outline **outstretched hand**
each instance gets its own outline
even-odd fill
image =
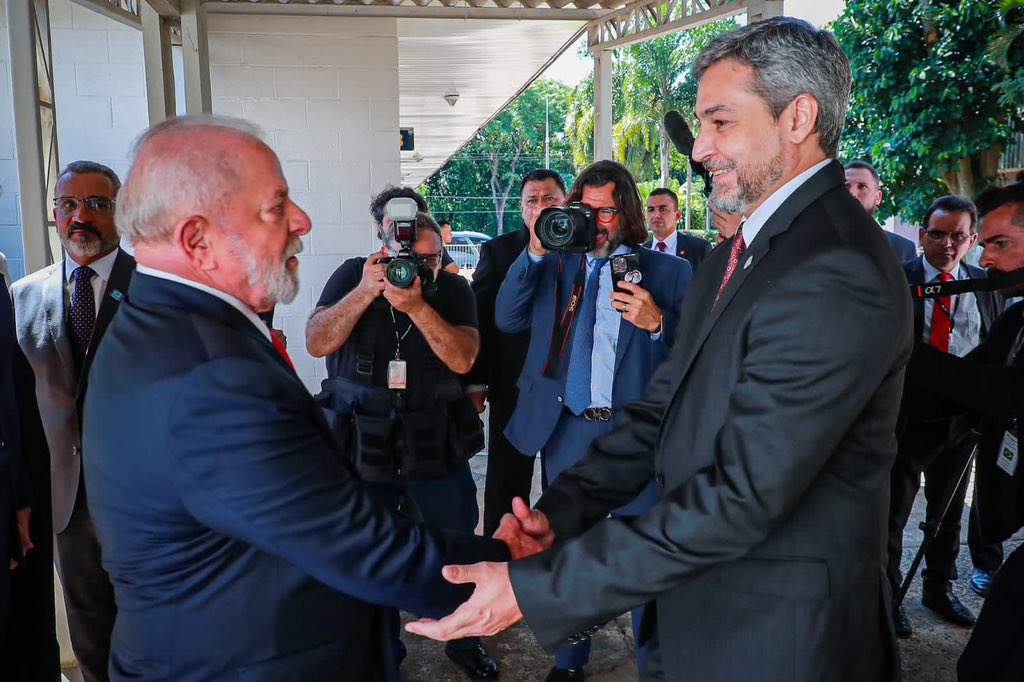
[[[474,636],[490,636],[499,633],[523,618],[510,582],[507,563],[491,563],[483,562],[470,565],[446,565],[442,572],[445,579],[454,584],[474,583],[476,587],[471,597],[451,614],[440,620],[422,619],[408,623],[404,628],[409,632],[440,641],[446,641]]]

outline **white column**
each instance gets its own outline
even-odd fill
[[[613,55],[611,50],[597,50],[595,54],[594,67],[595,71],[594,78],[594,161],[612,159],[612,59]]]
[[[47,24],[45,34],[49,36],[47,0],[25,1],[7,1],[7,12],[7,25],[11,62],[15,141],[19,179],[19,195],[26,274],[43,268],[50,263],[46,201],[46,180],[41,126],[39,76],[37,68],[36,22],[37,2]]]
[[[146,2],[142,2],[140,8],[143,36],[143,49],[149,116],[149,123],[152,125],[175,114],[175,102],[173,68],[171,53],[171,34],[169,22]]]
[[[764,0],[763,2],[755,3],[751,3],[747,8],[748,23],[752,23],[765,20],[771,18],[784,15],[783,4],[783,0]]]
[[[185,109],[187,114],[212,113],[212,101],[211,92],[206,7],[200,0],[182,0],[181,9],[182,50],[185,92]]]

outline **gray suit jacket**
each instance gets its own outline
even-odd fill
[[[512,584],[526,621],[546,648],[557,648],[632,607],[653,600],[667,679],[785,681],[888,680],[900,675],[884,569],[889,470],[896,454],[895,427],[905,366],[911,350],[911,306],[905,279],[884,238],[845,189],[843,167],[834,161],[802,185],[766,223],[713,308],[730,249],[716,249],[698,272],[682,312],[679,339],[640,400],[628,406],[609,435],[596,440],[586,457],[549,487],[537,506],[549,516],[560,545],[510,566]],[[653,477],[662,498],[651,511],[633,521],[604,518],[607,512],[635,495]]]
[[[37,400],[50,452],[54,533],[62,532],[67,526],[74,508],[81,474],[81,408],[88,372],[97,345],[127,290],[135,264],[134,258],[120,249],[101,301],[92,337],[80,372],[76,366],[68,336],[62,261],[24,277],[12,286],[15,308],[18,340],[32,367],[35,377]]]

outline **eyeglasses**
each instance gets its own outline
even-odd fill
[[[603,207],[601,208],[594,209],[598,216],[598,218],[606,222],[612,219],[619,213],[619,209],[612,207]]]
[[[116,204],[115,200],[104,197],[90,197],[82,199],[75,197],[65,196],[67,197],[54,197],[53,204],[58,213],[65,215],[71,214],[77,212],[83,204],[91,211],[97,213],[107,213],[112,212]]]
[[[931,229],[924,232],[924,236],[930,241],[937,244],[942,243],[948,238],[955,244],[959,245],[967,241],[971,235],[963,232],[957,232],[949,233],[935,229]]]
[[[421,256],[427,265],[432,268],[437,267],[440,262],[442,258],[442,252],[435,253],[437,254],[421,255]]]

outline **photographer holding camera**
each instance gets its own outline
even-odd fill
[[[518,382],[519,398],[505,434],[511,444],[528,457],[540,450],[546,485],[582,458],[593,439],[611,430],[612,420],[627,401],[637,399],[676,337],[679,310],[693,273],[687,260],[639,247],[647,237],[643,207],[635,181],[625,167],[613,161],[599,161],[582,172],[569,192],[567,207],[547,207],[536,221],[528,246],[510,268],[497,297],[495,317],[498,328],[507,334],[532,330],[527,358]],[[581,680],[590,650],[589,638],[559,651],[547,680]],[[615,513],[632,517],[648,509],[656,499],[652,484],[630,504]],[[641,621],[641,609],[633,610],[634,634]],[[638,660],[646,651],[638,648]]]
[[[469,371],[479,349],[476,306],[470,286],[464,279],[441,269],[442,243],[439,225],[408,196],[388,200],[381,224],[383,251],[345,261],[330,278],[306,326],[306,347],[314,357],[327,356],[328,377],[317,399],[333,420],[334,429],[373,496],[392,509],[417,509],[424,522],[439,529],[473,533],[478,521],[476,489],[467,460],[483,448],[483,429],[475,408],[463,392],[458,375]],[[445,653],[472,679],[497,679],[498,668],[476,637],[447,643]],[[395,655],[400,663],[406,650],[400,639],[398,612],[390,614]]]
[[[981,434],[975,461],[976,495],[975,504],[982,540],[989,542],[1002,542],[1024,525],[1024,467],[1018,466],[1020,455],[1018,447],[1019,429],[1024,410],[1024,302],[1007,307],[978,346],[963,359],[924,344],[917,348],[907,368],[908,385],[931,393],[925,407],[931,414],[941,410],[972,415]],[[1023,679],[1024,673],[1024,623],[1019,615],[1024,611],[1024,551],[1018,548],[997,572],[970,639],[958,663],[958,679],[962,682]],[[980,194],[976,203],[981,220],[980,236],[984,249],[980,263],[988,272],[990,281],[1024,267],[1024,182],[1002,187],[991,187]],[[1016,284],[1001,290],[1006,297],[1024,295],[1024,285]]]

